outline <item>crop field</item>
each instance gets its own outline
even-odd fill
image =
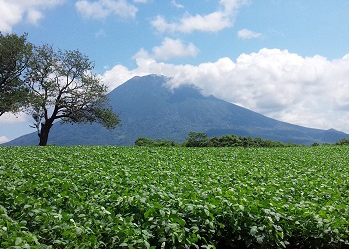
[[[50,146],[46,147],[0,147],[0,248],[283,248],[349,248],[349,147],[344,146],[279,148],[162,148],[95,146],[60,147]]]

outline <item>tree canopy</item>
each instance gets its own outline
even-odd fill
[[[18,36],[17,34],[11,34],[3,35],[0,31],[0,116],[7,112],[11,112],[14,113],[20,111],[23,106],[27,103],[28,90],[24,82],[26,70],[28,69],[29,63],[32,56],[32,44],[27,41],[27,35]]]
[[[342,139],[341,140],[336,142],[335,145],[349,145],[349,138],[344,139],[346,138]]]
[[[114,129],[120,122],[118,115],[114,114],[111,109],[106,103],[107,99],[107,88],[96,75],[91,72],[93,68],[93,64],[88,57],[77,50],[61,51],[56,52],[52,46],[44,45],[39,47],[35,47],[33,51],[33,56],[30,62],[29,69],[26,80],[30,93],[30,101],[28,111],[35,120],[34,127],[38,129],[38,135],[40,139],[39,145],[46,145],[48,140],[48,135],[55,120],[60,120],[64,123],[90,123],[95,122],[100,123],[108,129]]]
[[[287,147],[300,146],[292,143],[284,143],[277,141],[268,140],[257,137],[256,138],[246,137],[241,137],[233,135],[223,135],[219,137],[212,137],[208,138],[206,133],[190,132],[189,133],[186,139],[181,145],[184,147]],[[170,140],[158,139],[153,140],[143,137],[139,137],[135,142],[136,146],[161,147],[180,146],[180,145],[178,142],[168,141]]]

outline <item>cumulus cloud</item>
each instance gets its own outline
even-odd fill
[[[221,8],[214,12],[204,15],[199,14],[193,15],[187,13],[181,18],[176,22],[168,22],[163,16],[159,15],[151,21],[151,25],[159,32],[180,33],[191,33],[195,31],[210,32],[217,32],[229,27],[233,27],[234,12],[244,3],[250,2],[248,0],[221,0],[220,3]]]
[[[77,1],[75,5],[78,12],[79,12],[84,16],[88,18],[99,19],[104,19],[112,15],[115,15],[119,17],[126,18],[135,18],[136,14],[138,10],[137,7],[123,0],[101,0],[92,2],[84,0],[79,0],[81,1]]]
[[[238,37],[242,39],[253,39],[262,37],[262,34],[260,33],[255,32],[247,29],[243,29],[238,31]]]
[[[162,46],[157,46],[152,49],[152,53],[150,54],[142,48],[134,57],[135,58],[152,58],[156,60],[168,60],[173,58],[184,57],[195,57],[198,53],[198,49],[194,44],[190,43],[186,44],[186,43],[179,39],[174,39],[166,37],[163,41],[161,45]]]
[[[5,143],[9,141],[11,140],[9,139],[5,136],[0,136],[0,144]]]
[[[337,60],[329,60],[323,56],[304,57],[286,50],[272,49],[261,49],[260,52],[240,55],[235,62],[229,58],[222,58],[215,62],[203,63],[196,66],[192,65],[175,65],[156,61],[154,58],[143,56],[136,57],[137,68],[130,70],[125,67],[118,65],[101,75],[105,83],[112,87],[119,85],[136,75],[157,74],[174,77],[169,86],[174,87],[184,84],[192,84],[200,88],[205,95],[211,95],[242,106],[276,119],[292,123],[311,127],[327,129],[332,128],[349,132],[349,55]]]
[[[44,17],[43,12],[45,10],[62,4],[66,0],[0,0],[0,8],[1,12],[0,19],[0,31],[7,32],[11,32],[13,26],[24,20],[34,25],[38,24],[38,21]]]

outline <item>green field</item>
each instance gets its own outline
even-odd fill
[[[245,248],[349,248],[349,146],[274,148],[159,148],[96,146],[53,147],[0,147],[0,248],[109,248]]]

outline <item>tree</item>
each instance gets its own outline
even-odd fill
[[[135,145],[138,146],[150,146],[148,147],[154,146],[154,141],[152,139],[148,139],[145,137],[141,137],[139,138],[135,141]]]
[[[223,136],[219,137],[219,147],[235,147],[242,146],[242,142],[240,138],[234,135],[221,135]]]
[[[100,79],[95,75],[91,73],[93,66],[92,62],[87,57],[77,50],[69,51],[55,51],[52,46],[44,45],[43,46],[34,48],[34,55],[30,63],[30,68],[26,78],[30,91],[30,106],[27,111],[34,118],[35,122],[33,127],[37,129],[40,140],[39,145],[44,146],[47,144],[49,132],[55,120],[60,120],[64,123],[90,123],[95,122],[100,123],[108,129],[114,129],[119,123],[118,115],[114,114],[111,109],[106,103],[107,99],[106,95],[107,87],[101,83]]]
[[[345,139],[341,139],[341,140],[336,142],[335,145],[349,145],[349,138]]]
[[[205,133],[189,132],[187,139],[186,137],[187,142],[186,143],[186,147],[207,147],[208,139],[207,135]]]
[[[26,69],[28,68],[29,62],[32,56],[32,44],[27,41],[27,35],[25,34],[21,36],[14,34],[3,35],[0,31],[0,116],[7,112],[12,112],[14,113],[20,111],[23,106],[27,103],[27,98],[28,90],[24,83],[24,77]]]

